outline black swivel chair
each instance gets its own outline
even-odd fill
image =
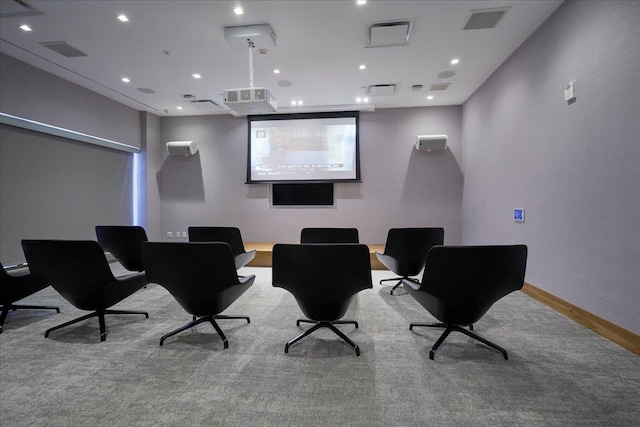
[[[137,226],[96,226],[95,229],[98,241],[105,251],[109,251],[127,270],[140,272],[144,271],[144,266],[142,261],[141,244],[148,240],[146,233],[143,227]]]
[[[429,352],[429,357],[433,361],[437,349],[452,331],[458,331],[487,345],[501,352],[504,358],[509,359],[506,350],[472,332],[474,323],[481,319],[494,303],[508,294],[522,288],[524,281],[528,248],[524,245],[511,246],[436,246],[429,251],[421,284],[406,279],[402,281],[408,293],[441,323],[410,323],[410,331],[415,327],[437,327],[446,329]],[[463,328],[469,327],[470,331]]]
[[[301,322],[314,323],[312,327],[284,345],[287,354],[290,346],[322,327],[328,328],[355,349],[357,355],[360,355],[359,347],[338,329],[333,325],[344,324],[353,324],[358,327],[357,321],[349,320],[339,320],[344,316],[356,294],[362,290],[372,288],[371,269],[369,251],[367,245],[349,244],[303,245],[276,244],[273,249],[273,286],[284,288],[294,296],[301,310],[308,319],[298,319],[296,323],[299,327]]]
[[[325,243],[329,244],[336,243],[344,243],[359,244],[359,236],[357,228],[303,228],[301,231],[301,244]]]
[[[237,269],[241,268],[254,259],[257,250],[246,251],[242,239],[240,230],[235,227],[216,227],[201,226],[197,227],[188,227],[189,242],[224,242],[230,245],[234,257],[234,261]]]
[[[59,307],[34,305],[19,305],[14,303],[43,289],[49,286],[48,282],[36,280],[30,273],[16,275],[7,273],[0,262],[0,304],[2,307],[0,317],[0,334],[3,330],[3,326],[9,311],[20,309],[27,309],[38,310],[42,309],[55,310],[60,313]]]
[[[95,241],[39,240],[23,240],[22,244],[31,272],[37,279],[46,281],[69,302],[80,310],[92,311],[92,313],[49,329],[44,333],[47,338],[51,332],[92,317],[98,317],[99,321],[101,342],[106,340],[105,314],[140,314],[148,318],[148,313],[140,311],[109,310],[109,308],[131,295],[147,284],[144,273],[137,273],[121,278],[115,278],[110,268],[101,245]]]
[[[229,342],[215,320],[223,319],[245,319],[250,324],[249,316],[233,316],[219,314],[226,309],[251,287],[255,279],[254,275],[238,277],[231,249],[227,243],[221,242],[199,243],[166,243],[148,242],[141,245],[146,269],[146,274],[149,282],[157,283],[167,289],[184,309],[194,317],[193,321],[163,336],[160,341],[161,347],[166,338],[204,322],[210,322],[223,341],[225,350]]]
[[[425,265],[428,251],[434,246],[444,244],[444,228],[392,228],[388,232],[384,253],[375,252],[377,259],[387,268],[400,277],[379,280],[381,284],[386,281],[397,281],[390,292],[391,296],[398,287],[402,285],[402,280],[419,274],[423,269]]]

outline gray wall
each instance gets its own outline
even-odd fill
[[[0,124],[0,260],[6,264],[24,261],[20,240],[27,238],[95,238],[94,225],[99,224],[130,224],[132,220],[133,155],[67,139]],[[2,112],[137,146],[141,145],[140,115],[137,111],[5,55],[0,54],[0,108]]]
[[[564,3],[463,106],[463,130],[465,184],[463,203],[463,243],[468,244],[509,243],[523,242],[529,246],[527,281],[590,312],[636,333],[640,333],[640,33],[640,2],[590,1]],[[571,80],[577,81],[577,101],[571,105],[564,101],[563,86]],[[515,207],[526,208],[526,223],[513,223],[512,216]]]
[[[137,111],[124,105],[6,55],[0,53],[0,108],[1,112],[84,133],[140,147],[140,119]]]
[[[150,113],[144,112],[140,112],[141,118],[143,135],[142,138],[143,150],[140,154],[143,167],[139,170],[141,179],[139,180],[145,186],[142,190],[141,198],[144,202],[144,212],[141,212],[141,217],[138,225],[145,227],[149,240],[156,241],[161,240],[162,235],[161,231],[162,227],[160,205],[160,197],[159,190],[156,178],[156,171],[161,164],[164,158],[164,152],[160,141],[160,118]]]
[[[193,157],[163,155],[163,161],[153,165],[157,171],[150,185],[157,185],[159,189],[162,232],[166,239],[166,232],[186,231],[189,225],[219,225],[240,227],[245,241],[263,241],[298,242],[301,228],[311,226],[358,227],[362,241],[368,243],[385,243],[387,230],[392,227],[427,226],[445,227],[445,242],[456,245],[461,242],[461,210],[463,181],[459,161],[461,154],[461,106],[403,109],[389,109],[360,114],[360,140],[362,184],[335,184],[337,206],[333,208],[269,208],[268,185],[260,184],[246,185],[247,119],[228,116],[169,117],[161,119],[161,143],[155,148],[149,147],[156,157],[165,150],[164,143],[173,140],[194,140],[201,150]],[[445,152],[417,152],[413,147],[417,134],[448,134],[450,149]]]

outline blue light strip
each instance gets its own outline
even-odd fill
[[[58,136],[78,141],[126,152],[136,153],[140,152],[140,148],[134,146],[111,140],[86,134],[79,132],[47,124],[4,113],[0,113],[0,123],[43,133],[51,135]]]
[[[132,221],[133,225],[139,225],[139,212],[138,189],[138,165],[139,157],[135,152],[133,155],[133,168],[132,191]]]

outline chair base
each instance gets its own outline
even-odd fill
[[[65,327],[82,321],[94,317],[98,317],[99,321],[101,342],[106,340],[106,335],[105,314],[136,314],[145,315],[146,318],[150,318],[147,312],[139,311],[110,310],[100,310],[88,314],[49,329],[45,331],[45,338],[47,338],[51,332]]]
[[[419,284],[419,282],[417,279],[406,277],[397,277],[393,278],[385,279],[380,280],[380,284],[381,284],[386,281],[393,281],[398,280],[398,281],[393,287],[390,292],[390,295],[393,295],[394,290],[395,290],[402,285],[402,281],[405,280],[409,280],[415,282]]]
[[[34,310],[45,309],[56,310],[58,314],[61,310],[57,307],[51,306],[27,305],[22,305],[6,304],[8,305],[3,305],[1,314],[0,315],[0,334],[3,330],[3,326],[9,311],[14,311],[20,309],[29,309]]]
[[[219,326],[216,321],[216,319],[220,320],[229,319],[242,319],[247,320],[247,323],[250,323],[250,318],[247,316],[216,315],[211,315],[199,317],[194,315],[193,317],[193,321],[161,337],[160,344],[158,345],[162,346],[166,338],[170,337],[204,322],[210,322],[216,331],[223,341],[224,348],[227,349],[228,347],[228,340]]]
[[[505,360],[508,360],[508,355],[506,350],[482,337],[473,332],[473,325],[469,325],[469,331],[460,326],[456,325],[441,323],[434,323],[430,324],[422,323],[411,323],[409,328],[410,332],[414,327],[434,327],[445,328],[445,330],[436,342],[430,351],[429,356],[430,360],[434,360],[435,353],[440,346],[452,331],[460,332],[483,343],[488,346],[501,352]]]
[[[295,324],[299,326],[301,322],[314,324],[315,325],[285,344],[285,353],[288,353],[289,347],[320,328],[325,327],[331,330],[354,349],[357,356],[360,356],[360,351],[358,346],[343,333],[334,326],[337,324],[354,324],[357,329],[358,327],[358,322],[356,321],[341,320],[331,321],[316,321],[308,319],[298,319]]]

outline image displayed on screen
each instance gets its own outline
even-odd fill
[[[265,120],[250,120],[249,163],[248,182],[303,181],[339,181],[360,179],[357,167],[357,155],[356,116],[344,117],[308,118]]]

